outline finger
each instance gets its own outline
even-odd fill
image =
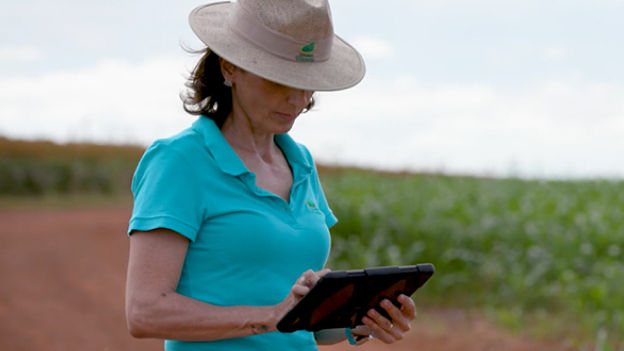
[[[298,284],[298,283],[294,285],[293,286],[291,290],[291,291],[295,297],[299,298],[307,294],[310,290],[310,288],[304,285]]]
[[[392,336],[393,339],[398,340],[402,339],[403,332],[402,328],[395,325],[395,321],[387,318],[376,310],[374,309],[369,310],[367,315],[386,333]],[[397,307],[392,306],[392,307],[398,311]]]
[[[308,276],[306,283],[311,287],[315,285],[318,281],[320,278],[317,273],[314,272]]]
[[[383,329],[388,331],[392,329],[393,328],[393,324],[391,320],[387,318],[375,309],[371,309],[367,312],[367,316],[370,318]]]
[[[326,269],[328,268],[315,272],[313,272],[310,276],[310,282],[313,287],[318,281],[323,276],[330,272],[330,269]]]
[[[378,339],[387,344],[394,343],[402,338],[402,334],[395,335],[392,329],[391,324],[389,330],[388,330],[380,324],[374,319],[367,316],[362,318],[362,321],[366,327],[368,327],[371,331],[373,336]]]
[[[292,287],[291,292],[296,296],[294,297],[300,298],[304,295],[308,293],[311,287],[310,280],[310,276],[314,274],[313,270],[308,270],[301,275],[296,281]]]
[[[401,304],[401,312],[402,312],[404,316],[411,320],[415,319],[417,314],[416,309],[415,303],[414,302],[411,298],[403,294],[398,297],[398,300]]]
[[[327,268],[323,269],[317,272],[318,277],[320,278],[324,276],[328,273],[332,271],[330,270],[332,269]]]
[[[327,268],[321,270],[317,272],[310,270],[305,271],[300,277],[297,282],[302,285],[309,287],[313,287],[318,281],[321,277],[325,275],[331,271],[331,270]]]
[[[383,299],[380,304],[383,309],[387,312],[391,319],[390,321],[395,327],[400,329],[404,332],[410,331],[410,324],[411,320],[404,315],[401,310],[397,307],[388,299]]]
[[[314,286],[315,280],[315,272],[309,269],[303,273],[297,281],[297,283],[303,286],[310,287]]]

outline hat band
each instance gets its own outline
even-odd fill
[[[310,62],[325,61],[329,59],[333,42],[333,34],[328,38],[321,39],[313,41],[304,41],[296,39],[272,29],[259,22],[255,17],[239,5],[236,11],[234,11],[230,21],[230,27],[234,32],[253,44],[272,54],[291,61],[302,62]]]

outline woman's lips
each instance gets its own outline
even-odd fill
[[[298,114],[280,112],[276,112],[276,115],[283,119],[291,121],[292,120],[296,119],[297,115]]]

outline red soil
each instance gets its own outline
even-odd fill
[[[33,350],[63,351],[72,350],[162,350],[162,341],[134,339],[127,333],[124,316],[124,290],[128,240],[124,233],[130,213],[128,209],[103,209],[82,210],[0,210],[0,276],[2,280],[0,287],[0,350],[28,351]],[[469,351],[473,350],[522,351],[557,351],[572,350],[562,345],[534,341],[499,330],[481,318],[471,317],[460,311],[426,311],[417,320],[405,340],[388,347],[375,339],[357,350],[422,350]],[[336,346],[321,347],[321,351],[338,351],[352,348],[344,343]]]

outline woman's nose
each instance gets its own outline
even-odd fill
[[[296,89],[292,89],[289,93],[288,100],[289,103],[293,105],[300,106],[304,107],[308,105],[312,96],[313,92],[308,90]]]

